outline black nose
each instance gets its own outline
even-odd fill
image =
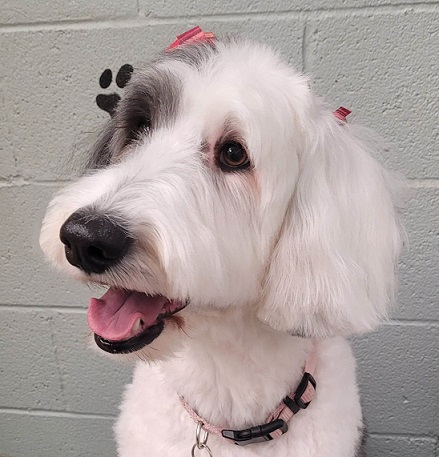
[[[107,217],[89,213],[79,210],[72,214],[65,222],[61,228],[60,233],[60,238],[65,247],[65,254],[69,263],[81,269],[88,274],[93,273],[102,273],[119,262],[125,256],[132,240],[128,235],[126,230],[118,225]]]

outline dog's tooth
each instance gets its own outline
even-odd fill
[[[135,322],[132,329],[133,333],[138,333],[142,328],[142,326],[143,322],[141,318],[138,318]]]

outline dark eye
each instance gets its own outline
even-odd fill
[[[149,132],[149,131],[151,127],[151,120],[147,118],[139,118],[136,123],[136,125],[134,129],[133,130],[137,133],[141,134],[145,132]]]
[[[224,171],[229,171],[246,169],[250,166],[250,162],[247,154],[245,150],[242,145],[236,142],[226,142],[220,145],[219,150],[218,159],[220,168]]]
[[[130,120],[125,126],[126,132],[126,139],[125,144],[127,145],[134,141],[140,140],[141,136],[149,133],[151,128],[151,120],[147,117],[142,116],[141,118],[140,116]]]

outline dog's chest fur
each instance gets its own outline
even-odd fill
[[[234,352],[220,341],[229,338],[225,326],[205,341],[190,341],[179,357],[160,366],[150,366],[145,363],[137,364],[132,384],[127,387],[116,430],[120,457],[152,457],[157,456],[188,457],[195,440],[196,425],[181,405],[177,394],[183,395],[200,416],[220,427],[242,428],[262,423],[289,389],[288,381],[298,383],[310,340],[275,335],[270,331],[264,332],[256,323],[254,327],[248,324],[242,340],[253,341],[253,351],[249,352],[244,342],[235,341]],[[289,423],[289,431],[282,437],[269,442],[239,447],[223,438],[210,434],[208,443],[215,457],[249,456],[304,457],[353,457],[359,444],[362,422],[354,369],[355,365],[349,345],[344,339],[336,338],[318,344],[319,361],[316,372],[317,395],[307,410],[300,411]],[[253,339],[258,330],[259,340]]]

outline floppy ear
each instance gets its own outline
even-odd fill
[[[305,132],[304,148],[300,153],[299,177],[281,231],[270,260],[264,286],[264,299],[259,311],[259,318],[275,328],[310,337],[324,337],[357,333],[373,329],[386,314],[395,294],[397,283],[395,270],[402,243],[402,234],[396,210],[395,200],[401,187],[378,163],[373,157],[379,150],[378,142],[371,137],[370,133],[342,123],[329,111],[316,105],[312,118],[304,120]]]

